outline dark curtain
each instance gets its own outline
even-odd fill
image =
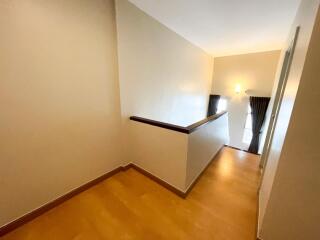
[[[208,108],[207,117],[211,116],[216,114],[218,106],[218,104],[220,99],[220,95],[210,95]]]
[[[265,97],[254,97],[250,96],[250,102],[252,118],[252,130],[253,136],[248,150],[249,152],[257,154],[258,152],[260,139],[261,129],[263,125],[267,109],[270,99],[271,98]]]

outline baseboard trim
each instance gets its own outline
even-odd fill
[[[257,238],[257,240],[261,240],[259,238],[259,225],[258,227],[259,223],[259,219],[260,209],[260,203],[259,192],[258,190],[257,197],[257,202],[256,217],[256,224],[255,228],[256,227],[255,231]]]
[[[220,152],[224,148],[222,147],[209,162],[199,175],[194,181],[188,188],[186,192],[180,190],[154,175],[138,166],[132,163],[127,164],[129,165],[119,167],[91,181],[83,185],[48,203],[36,209],[13,221],[1,227],[0,228],[0,237],[31,221],[37,217],[54,208],[73,197],[103,181],[122,171],[126,171],[132,168],[164,187],[177,195],[182,198],[186,198],[200,178]]]
[[[0,237],[29,222],[39,216],[59,205],[82,192],[88,189],[110,177],[123,170],[123,167],[119,167],[115,169],[89,182],[81,186],[50,202],[32,211],[13,221],[1,227],[0,228]]]
[[[185,193],[185,197],[187,196],[199,180],[201,177],[211,164],[217,157],[220,153],[221,151],[225,146],[223,145],[215,154],[207,164],[201,172],[190,185]]]
[[[127,164],[126,166],[122,166],[121,169],[122,171],[126,171],[130,169],[130,167],[131,169],[133,164],[131,163]]]
[[[223,145],[226,147],[241,151],[245,151],[244,152],[256,155],[260,156],[261,154],[256,153],[252,153],[246,150],[231,146],[227,145]]]
[[[140,173],[154,181],[165,188],[179,196],[179,197],[184,198],[187,196],[187,193],[182,191],[166,182],[158,177],[140,167],[132,163],[131,163],[125,167],[124,166],[124,170],[129,170],[127,169],[132,168],[134,169]]]
[[[201,172],[196,178],[190,185],[186,191],[184,192],[177,188],[173,186],[156,176],[149,172],[138,166],[133,163],[131,163],[124,167],[124,169],[128,169],[131,168],[131,167],[147,177],[156,182],[162,186],[166,188],[177,195],[182,198],[186,198],[196,184],[199,180],[203,174],[208,168],[214,160],[219,154],[223,148],[225,146],[222,146],[207,164]]]

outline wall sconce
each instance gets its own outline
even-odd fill
[[[241,85],[240,84],[236,84],[235,89],[236,94],[239,94],[241,91]]]

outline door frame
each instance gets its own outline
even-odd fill
[[[269,157],[270,151],[272,145],[275,128],[277,121],[282,102],[287,82],[292,63],[293,58],[298,37],[300,30],[300,26],[297,26],[294,37],[288,49],[286,50],[279,79],[278,85],[274,99],[274,104],[273,102],[272,110],[268,127],[265,141],[262,153],[260,160],[260,168],[262,169],[262,173],[261,184],[263,179],[265,168]]]

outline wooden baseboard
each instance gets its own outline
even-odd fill
[[[258,156],[262,155],[257,153],[252,153],[246,150],[231,146],[227,145],[223,145],[226,147],[241,151],[245,151],[244,152],[256,155],[260,155]]]
[[[122,171],[125,171],[132,168],[151,179],[172,192],[185,199],[194,186],[198,181],[202,175],[219,153],[223,147],[222,147],[207,165],[192,184],[190,186],[186,192],[184,192],[178,189],[159,178],[150,173],[143,169],[131,163],[125,166],[117,168],[79,187],[56,199],[42,206],[23,216],[4,226],[0,227],[0,237],[29,222],[39,216],[59,205],[80,193],[107,179],[108,178]]]
[[[208,168],[214,160],[215,159],[216,159],[218,155],[219,155],[221,151],[224,147],[223,145],[212,158],[207,164],[205,167],[197,177],[188,188],[186,192],[185,191],[185,196],[187,196],[199,180],[203,174]]]
[[[161,179],[157,177],[151,173],[132,163],[131,163],[125,167],[124,168],[124,169],[128,169],[131,167],[139,172],[149,178],[166,188],[170,191],[174,193],[183,198],[186,198],[196,184],[199,180],[203,174],[207,169],[213,161],[218,155],[220,153],[224,146],[219,149],[219,150],[214,156],[208,163],[202,171],[192,183],[188,188],[186,192],[184,192],[169,184]]]
[[[259,240],[259,232],[258,230],[259,226],[258,228],[259,220],[259,211],[260,209],[259,204],[260,206],[259,191],[257,194],[257,202],[256,217],[256,226],[255,231],[257,239],[258,240]]]
[[[119,167],[115,169],[89,182],[77,188],[58,198],[50,202],[15,220],[1,227],[0,228],[0,237],[6,234],[23,225],[41,215],[59,205],[73,197],[78,194],[88,189],[110,177],[117,173],[122,171],[123,167]]]
[[[121,169],[122,171],[126,171],[130,169],[130,167],[131,169],[133,164],[131,163],[127,164],[126,166],[122,166]]]
[[[131,162],[129,169],[130,167],[132,168],[144,175],[152,180],[156,182],[170,191],[174,193],[183,198],[185,198],[187,195],[188,194],[178,189],[166,182],[159,178],[147,171],[136,165],[132,163]],[[127,169],[129,168],[127,167],[126,167]]]

